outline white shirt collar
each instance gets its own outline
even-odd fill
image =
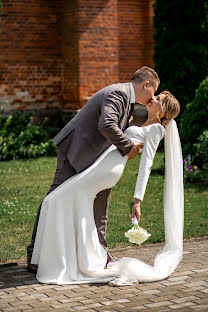
[[[135,103],[135,93],[134,88],[132,83],[130,81],[130,90],[131,94],[130,103]]]

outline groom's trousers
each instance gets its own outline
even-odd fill
[[[106,237],[108,210],[111,188],[98,193],[94,202],[94,214],[95,222],[97,229],[100,243],[105,247],[107,247]],[[53,183],[50,188],[47,194],[51,192],[69,178],[76,174],[76,171],[58,148],[57,151],[57,166]],[[38,210],[33,230],[31,242],[27,247],[27,260],[28,264],[31,262],[32,254],[34,246],[35,240],[38,224],[41,208],[42,202]]]

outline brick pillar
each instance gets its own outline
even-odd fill
[[[63,18],[62,29],[63,41],[62,45],[64,61],[64,68],[63,95],[65,103],[64,106],[65,109],[78,109],[84,105],[89,97],[98,90],[107,85],[118,81],[118,38],[117,15],[117,0],[70,0],[72,1],[65,0],[63,4]]]
[[[62,33],[62,56],[63,60],[62,85],[62,93],[64,105],[64,109],[71,110],[76,110],[80,108],[79,85],[79,42],[78,38],[79,34],[78,21],[78,0],[63,0],[62,11],[61,25]]]
[[[118,0],[118,13],[119,35],[119,77],[120,81],[128,81],[136,70],[144,65],[154,67],[152,58],[153,50],[153,31],[152,20],[153,14],[152,5],[154,1],[150,0]]]
[[[143,59],[144,64],[145,64],[150,67],[154,68],[153,56],[154,50],[153,51],[154,44],[153,33],[154,35],[153,20],[154,14],[153,5],[155,1],[156,0],[148,0],[146,5],[145,6],[143,18],[144,24],[144,35],[145,33],[144,40]]]
[[[117,7],[117,0],[89,0],[79,0],[79,57],[80,89],[80,95],[81,107],[85,103],[89,96],[90,96],[95,92],[105,86],[116,82],[119,80],[118,75],[118,30]]]
[[[133,73],[140,67],[144,65],[153,67],[152,55],[153,53],[153,31],[152,22],[153,12],[152,7],[154,0],[72,0],[63,0],[62,31],[62,53],[64,65],[63,70],[62,90],[64,101],[64,109],[78,109],[82,107],[90,96],[98,90],[107,85],[121,81],[129,81]]]

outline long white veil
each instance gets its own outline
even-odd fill
[[[183,235],[184,213],[184,201],[183,178],[183,160],[180,139],[176,122],[172,119],[165,129],[165,171],[164,194],[164,212],[165,234],[165,247],[157,254],[154,262],[154,266],[150,266],[139,260],[131,258],[123,258],[109,266],[116,271],[120,276],[120,277],[110,283],[114,285],[130,285],[136,282],[151,282],[167,278],[176,268],[182,259],[183,247]]]

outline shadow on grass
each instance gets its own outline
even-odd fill
[[[165,172],[165,168],[160,168],[156,169],[152,169],[151,171],[151,175],[159,175],[164,176]]]
[[[208,191],[208,184],[201,182],[185,182],[184,185],[184,189],[187,190],[193,190],[194,188],[194,193],[203,193],[204,191]],[[153,169],[151,171],[151,175],[154,176],[160,175],[161,176],[165,176],[165,168],[163,167],[155,169]]]
[[[184,187],[186,190],[190,190],[191,192],[191,190],[195,193],[202,193],[206,191],[208,192],[208,185],[203,183],[186,183],[185,182]]]

